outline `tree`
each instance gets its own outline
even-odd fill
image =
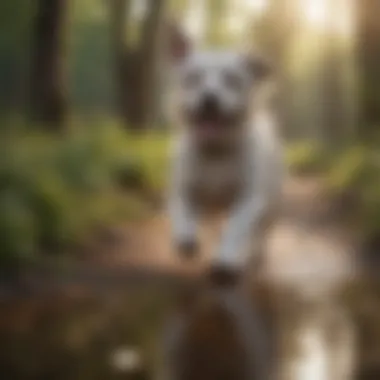
[[[323,8],[317,18],[306,2],[299,0],[270,0],[264,14],[254,26],[253,40],[266,53],[270,56],[275,64],[277,74],[280,84],[280,106],[281,120],[287,137],[315,138],[321,142],[335,145],[351,139],[355,135],[357,120],[356,103],[355,40],[351,24],[353,13],[351,0],[315,0]]]
[[[295,98],[294,93],[295,83],[291,55],[297,37],[300,33],[299,26],[299,0],[268,0],[266,9],[262,15],[254,19],[249,36],[250,42],[254,48],[269,58],[274,64],[274,68],[276,79],[279,82],[280,94],[278,98],[278,111],[280,115],[281,122],[284,135],[290,138],[296,135],[298,132],[297,124],[299,124],[299,120],[295,121],[299,116],[299,112],[294,109]]]
[[[371,0],[356,0],[357,13],[358,17],[358,53],[359,71],[361,86],[361,136],[365,138],[370,138],[378,125],[380,125],[380,88],[378,84],[380,80],[380,26],[379,22],[380,6],[380,2]]]
[[[67,27],[69,17],[68,0],[39,0],[35,16],[33,54],[32,59],[31,88],[31,103],[33,120],[57,129],[61,129],[65,123],[67,112],[67,74],[65,58],[66,52]]]
[[[30,63],[29,59],[31,19],[31,15],[34,9],[34,2],[21,0],[2,0],[0,3],[0,81],[1,85],[0,92],[0,108],[2,115],[12,115],[24,112],[26,90],[25,86],[30,73],[28,72]]]
[[[140,93],[140,106],[138,110],[139,113],[137,121],[143,126],[148,126],[157,118],[157,111],[156,104],[157,98],[156,96],[159,83],[160,54],[161,40],[161,29],[165,7],[165,0],[151,0],[143,22],[139,51],[140,61],[140,79],[139,83]]]
[[[110,36],[108,4],[103,0],[75,0],[71,9],[70,30],[70,50],[69,69],[70,81],[69,85],[70,89],[70,109],[73,113],[85,116],[115,115],[116,104],[115,106],[116,95],[115,86],[118,82],[114,79],[116,70],[113,57],[111,55]]]
[[[157,69],[159,64],[160,26],[164,16],[165,0],[152,0],[147,3],[147,8],[141,21],[139,37],[136,44],[127,45],[127,36],[131,31],[131,1],[123,0],[114,0],[111,5],[112,40],[113,44],[116,79],[118,94],[118,105],[119,113],[127,126],[138,129],[147,127],[156,116],[156,93],[158,84]]]
[[[132,83],[130,83],[132,78],[129,74],[129,70],[132,69],[130,62],[132,58],[130,53],[127,48],[126,41],[127,34],[126,33],[131,11],[132,3],[130,0],[114,0],[110,2],[110,16],[111,32],[114,66],[115,79],[116,101],[117,111],[121,118],[127,123],[129,123],[131,110],[130,107],[132,103]]]

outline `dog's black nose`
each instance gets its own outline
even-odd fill
[[[207,93],[202,96],[201,106],[202,110],[206,113],[215,113],[219,111],[219,102],[217,96],[213,93]]]

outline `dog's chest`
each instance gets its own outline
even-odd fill
[[[245,177],[244,166],[240,159],[234,159],[232,160],[198,160],[192,169],[192,175],[190,179],[189,189],[191,198],[204,209],[221,209],[229,206],[240,194],[244,185]]]

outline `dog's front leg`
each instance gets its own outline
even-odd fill
[[[195,211],[191,205],[183,194],[178,194],[173,196],[170,206],[171,221],[174,244],[177,251],[187,257],[193,256],[198,250],[197,227],[197,219]]]
[[[177,251],[185,256],[193,256],[198,249],[197,228],[197,214],[194,206],[189,198],[188,183],[188,176],[190,172],[189,164],[190,162],[190,158],[185,149],[180,149],[178,154],[173,161],[173,170],[171,180],[171,186],[169,198],[169,210],[171,225],[171,229],[175,248]]]
[[[250,197],[245,198],[241,200],[232,211],[230,218],[228,219],[226,229],[222,237],[221,243],[215,259],[214,265],[229,270],[241,270],[246,263],[248,250],[252,237],[259,229],[260,222],[265,212],[267,205],[266,196],[257,194]]]

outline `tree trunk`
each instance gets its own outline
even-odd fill
[[[344,129],[343,120],[344,106],[342,103],[342,90],[341,85],[342,65],[339,46],[341,41],[333,30],[333,26],[336,21],[336,17],[340,17],[335,6],[338,3],[336,2],[330,5],[326,22],[327,26],[326,34],[324,36],[324,52],[322,62],[322,75],[321,79],[322,85],[322,101],[323,105],[322,130],[323,141],[334,146],[342,142],[344,138]]]
[[[133,92],[132,90],[133,86],[130,86],[130,78],[134,76],[128,74],[135,69],[131,64],[131,59],[126,42],[126,36],[127,26],[131,9],[131,0],[110,0],[111,40],[114,58],[114,71],[116,99],[116,104],[117,112],[127,127],[129,125],[131,117],[132,100]]]
[[[156,110],[159,60],[160,24],[163,19],[165,0],[153,0],[148,3],[147,12],[142,25],[141,38],[138,46],[127,46],[126,41],[126,33],[131,7],[131,0],[113,0],[111,8],[112,40],[113,44],[115,67],[115,78],[117,89],[117,103],[118,111],[127,128],[139,130],[148,126],[152,123],[156,116]]]
[[[34,121],[42,123],[57,130],[62,129],[65,123],[67,112],[67,75],[65,62],[66,42],[67,33],[66,29],[69,15],[67,0],[38,0],[37,13],[36,12],[34,35],[35,40],[32,61],[31,92],[31,97],[32,117]]]
[[[140,60],[141,66],[140,79],[140,92],[141,96],[140,100],[141,104],[139,112],[140,116],[138,121],[141,127],[149,127],[158,118],[158,99],[160,87],[160,75],[161,57],[160,52],[162,23],[165,11],[166,0],[151,0],[147,15],[143,26],[140,50]]]
[[[275,76],[280,88],[280,94],[276,97],[277,111],[281,122],[283,135],[289,139],[298,137],[299,113],[296,104],[298,100],[296,97],[293,62],[292,53],[299,37],[300,33],[300,21],[299,2],[302,0],[268,0],[268,5],[263,15],[253,24],[252,33],[250,37],[254,43],[254,47],[269,57],[274,64]]]
[[[379,21],[380,7],[380,2],[372,0],[356,0],[358,20],[358,36],[360,76],[362,89],[361,94],[361,125],[360,134],[365,139],[370,139],[377,126],[380,125],[380,90],[378,84],[380,80],[380,25]]]
[[[354,25],[352,20],[354,12],[352,0],[336,0],[329,5],[326,34],[324,37],[324,45],[322,61],[322,69],[321,82],[323,113],[322,134],[325,142],[333,146],[337,146],[352,143],[357,134],[357,97],[356,48],[355,32],[353,29]],[[347,30],[342,30],[337,27],[337,22],[339,22],[339,18],[347,20]]]

